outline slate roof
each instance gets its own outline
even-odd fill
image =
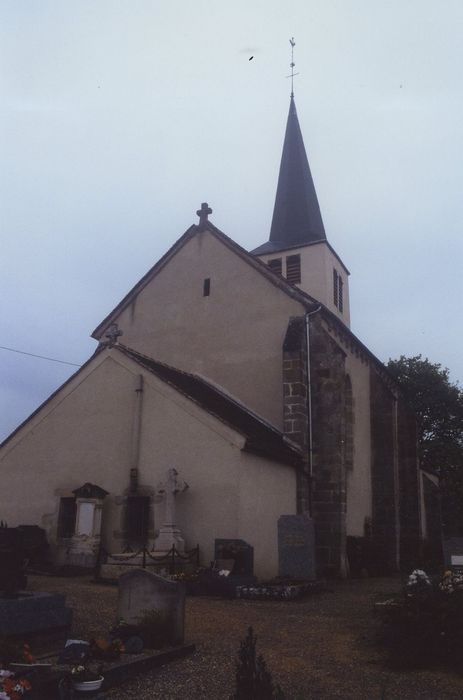
[[[114,348],[171,386],[210,413],[246,437],[245,449],[249,451],[276,461],[301,467],[302,461],[302,456],[300,448],[269,423],[226,393],[199,376],[180,370],[141,354],[130,348],[118,343]]]
[[[266,243],[254,250],[252,254],[261,254],[283,250],[292,246],[326,240],[326,236],[319,205],[302,136],[293,95],[291,97],[281,161],[270,235],[271,247]]]

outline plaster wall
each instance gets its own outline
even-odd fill
[[[208,231],[204,231],[192,237],[153,278],[130,305],[120,313],[116,320],[123,334],[120,342],[140,352],[178,368],[201,374],[221,386],[256,412],[281,429],[283,424],[282,397],[282,346],[289,317],[303,313],[302,305],[279,289]],[[210,278],[210,296],[203,296],[203,281]]]
[[[72,496],[72,491],[87,481],[93,482],[111,492],[120,491],[128,485],[128,465],[130,453],[131,419],[135,395],[132,374],[121,370],[110,357],[100,355],[82,370],[66,385],[0,449],[0,472],[3,485],[0,496],[0,511],[11,527],[20,524],[37,524],[46,529],[50,539],[55,540],[60,496]]]
[[[286,278],[286,260],[288,256],[299,254],[301,258],[301,283],[295,285],[323,304],[328,308],[350,328],[349,282],[347,270],[325,242],[315,243],[298,248],[296,247],[281,252],[257,256],[266,263],[275,258],[282,258],[282,274]],[[342,314],[334,303],[333,286],[333,268],[340,275],[343,283],[343,311]]]
[[[202,561],[207,565],[214,557],[214,538],[242,538],[254,547],[256,575],[265,577],[277,575],[278,562],[276,525],[279,515],[296,512],[296,475],[293,467],[277,463],[242,451],[245,440],[242,436],[175,390],[113,349],[104,351],[63,389],[2,448],[0,466],[2,493],[0,497],[0,514],[12,526],[23,524],[38,524],[45,528],[52,543],[56,540],[59,499],[89,480],[110,492],[104,502],[102,540],[109,551],[116,552],[122,549],[123,497],[129,486],[133,414],[139,373],[144,376],[139,473],[139,484],[153,491],[158,483],[165,480],[167,469],[175,466],[190,488],[177,497],[177,523],[183,533],[188,549],[199,543]],[[155,498],[154,527],[157,531],[163,522],[164,503]]]
[[[281,514],[296,512],[296,474],[294,468],[259,457],[242,450],[244,439],[232,430],[156,379],[148,376],[145,384],[142,429],[142,448],[140,458],[140,478],[143,483],[155,484],[164,479],[168,468],[175,467],[189,485],[188,489],[177,496],[177,523],[182,531],[187,549],[199,544],[203,563],[207,565],[214,559],[214,539],[219,538],[241,538],[254,547],[255,574],[264,577],[276,575],[278,569],[277,520]],[[164,502],[155,505],[155,530],[163,524]]]

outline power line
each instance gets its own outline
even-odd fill
[[[79,367],[82,365],[74,363],[61,360],[53,358],[43,356],[27,352],[11,348],[2,346],[0,346],[0,350],[1,349],[33,357],[45,360],[56,362],[59,363]]]

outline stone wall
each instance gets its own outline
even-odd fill
[[[305,317],[292,317],[289,322],[283,345],[283,422],[285,435],[296,443],[303,449],[305,456],[303,470],[298,472],[297,489],[297,513],[309,513],[310,505],[310,486],[308,456],[308,445],[309,441],[308,432],[309,419],[308,414],[307,379],[307,348],[305,324]]]
[[[316,548],[317,566],[319,575],[333,574],[343,576],[347,574],[346,551],[346,474],[344,460],[343,440],[345,433],[345,354],[324,328],[320,316],[314,315],[310,321],[310,345],[312,401],[313,464],[312,487],[312,514],[316,523]]]

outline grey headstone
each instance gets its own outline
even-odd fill
[[[168,633],[168,641],[173,644],[182,644],[184,640],[185,592],[184,584],[168,580],[151,572],[141,569],[136,569],[123,574],[119,577],[118,617],[123,619],[129,624],[139,624],[146,615],[153,611],[158,611],[166,622]]]
[[[306,515],[281,515],[278,521],[279,576],[307,580],[314,580],[316,576],[315,557],[314,524],[312,519]]]
[[[0,636],[5,636],[37,633],[59,628],[69,629],[72,618],[72,610],[65,606],[65,596],[60,594],[53,594],[42,592],[25,592],[14,598],[0,598]]]

